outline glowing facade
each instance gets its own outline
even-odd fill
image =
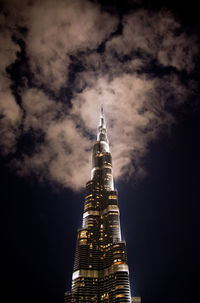
[[[94,144],[93,148],[92,163],[91,179],[86,185],[86,191],[83,218],[83,223],[82,227],[78,232],[74,268],[72,280],[72,287],[71,291],[65,294],[65,302],[94,302],[107,302],[112,303],[116,302],[131,303],[131,298],[129,280],[129,271],[127,263],[126,248],[126,242],[121,240],[121,235],[117,192],[114,188],[112,169],[112,160],[107,137],[105,121],[103,113],[103,108],[101,108],[100,124],[98,129],[97,140]]]

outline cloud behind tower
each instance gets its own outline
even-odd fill
[[[90,169],[90,149],[95,138],[99,116],[100,104],[104,104],[110,142],[116,148],[112,150],[114,165],[114,174],[115,178],[133,175],[138,179],[145,175],[143,160],[152,141],[158,138],[160,132],[167,132],[176,120],[174,112],[182,108],[195,93],[197,86],[193,73],[198,62],[199,47],[197,34],[186,29],[174,15],[166,9],[158,11],[139,8],[120,17],[117,13],[112,14],[94,1],[54,1],[47,0],[43,1],[2,1],[1,21],[2,35],[1,59],[4,63],[1,67],[1,98],[0,102],[1,118],[1,150],[3,155],[9,155],[13,170],[22,176],[35,175],[44,180],[77,190],[81,189],[90,176],[84,175]],[[27,143],[23,136],[31,136],[32,144],[31,149],[23,148]],[[16,61],[20,62],[19,72],[20,82],[15,75],[14,68]]]

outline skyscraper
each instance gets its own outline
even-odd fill
[[[65,302],[94,302],[92,303],[103,302],[111,303],[120,302],[126,302],[131,303],[131,299],[129,277],[129,271],[127,263],[126,244],[121,238],[120,220],[119,216],[118,197],[117,192],[114,187],[112,168],[112,159],[109,147],[107,136],[105,120],[103,112],[103,107],[101,107],[100,123],[97,134],[97,140],[93,145],[92,163],[91,180],[87,182],[83,218],[82,228],[78,230],[74,267],[72,279],[72,287],[71,291],[66,293],[65,298]]]

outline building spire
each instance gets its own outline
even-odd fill
[[[103,116],[103,104],[101,104],[101,116]]]
[[[105,121],[103,108],[103,104],[101,104],[100,119],[100,126],[101,128],[105,128],[106,126],[105,125]]]
[[[100,121],[97,134],[97,141],[103,141],[108,142],[106,131],[106,126],[104,114],[103,108],[103,104],[101,104],[100,117]]]

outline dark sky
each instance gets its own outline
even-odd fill
[[[176,120],[167,132],[161,132],[157,139],[148,143],[148,151],[142,161],[147,173],[146,177],[138,180],[133,176],[126,181],[120,180],[115,183],[119,196],[119,204],[121,215],[122,236],[127,242],[128,257],[132,295],[141,295],[143,303],[158,303],[197,302],[199,297],[199,286],[198,279],[200,268],[199,229],[200,173],[200,145],[199,141],[200,121],[200,113],[199,100],[197,96],[191,96],[181,108],[176,108],[173,113]],[[11,155],[1,156],[0,164],[1,187],[0,191],[2,211],[1,230],[2,235],[1,246],[1,270],[3,282],[3,292],[7,298],[4,302],[13,302],[13,297],[25,302],[63,302],[64,291],[70,289],[76,239],[77,228],[81,227],[81,219],[83,208],[84,191],[76,193],[70,189],[59,186],[51,182],[40,182],[39,178],[33,174],[26,177],[16,175],[10,167]],[[98,1],[110,11],[117,11],[121,16],[139,5],[149,9],[168,7],[180,18],[183,25],[190,33],[199,32],[198,8],[194,1],[190,1],[187,5],[180,1],[143,1],[142,5],[131,1]],[[12,77],[13,91],[20,104],[18,93],[19,85],[18,81],[19,71],[18,66],[12,65],[7,72]],[[22,74],[26,74],[26,78],[31,80],[32,75],[27,65],[27,60],[22,40],[20,40],[22,50],[20,62],[24,62]],[[18,149],[28,150],[32,149],[32,142],[29,136],[22,138],[18,145]],[[199,78],[198,64],[191,77],[197,82]],[[187,82],[189,76],[184,72],[181,76],[183,82]],[[71,78],[77,71],[77,64],[71,72]],[[66,89],[62,94],[70,94],[70,90]],[[149,72],[156,73],[155,67]]]

